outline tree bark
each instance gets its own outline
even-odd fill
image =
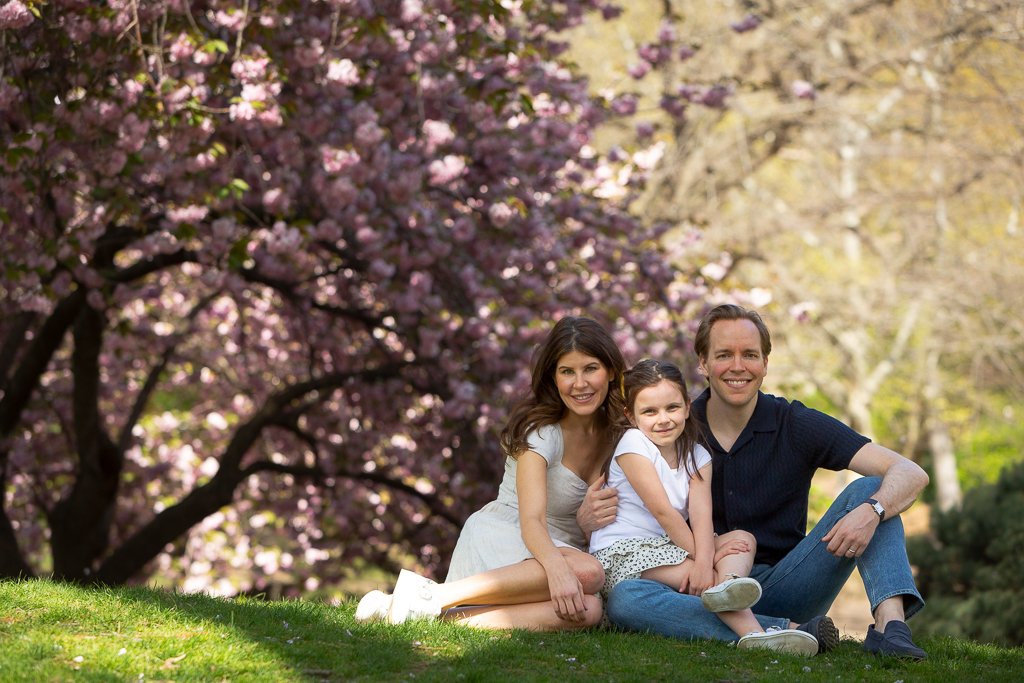
[[[103,315],[89,306],[83,306],[73,328],[74,350],[72,355],[74,428],[78,465],[75,482],[68,496],[62,499],[50,513],[51,543],[55,576],[66,579],[79,580],[88,578],[96,561],[107,549],[111,523],[116,506],[120,475],[123,467],[123,455],[112,442],[103,423],[99,407],[100,375],[100,362],[104,325]]]

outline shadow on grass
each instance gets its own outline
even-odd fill
[[[108,599],[134,603],[154,609],[186,630],[202,625],[204,634],[229,632],[250,642],[255,649],[268,654],[296,679],[315,680],[367,680],[398,679],[431,666],[432,652],[411,636],[408,627],[393,627],[383,624],[356,624],[351,617],[352,607],[333,607],[324,603],[301,601],[266,601],[256,598],[231,599],[137,588],[122,588],[108,591]],[[273,679],[275,674],[267,670],[267,680]]]

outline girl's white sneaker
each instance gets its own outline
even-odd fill
[[[763,632],[754,632],[741,637],[737,645],[737,649],[765,649],[808,657],[818,654],[818,643],[814,636],[808,633],[794,629],[781,629],[777,627],[771,627]]]
[[[702,603],[709,612],[716,612],[735,611],[749,608],[756,604],[761,597],[762,591],[760,584],[754,579],[747,577],[729,579],[706,590],[701,596]]]

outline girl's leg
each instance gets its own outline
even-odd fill
[[[753,535],[745,531],[737,530],[715,537],[715,543],[716,555],[722,547],[734,541],[745,541],[749,547],[749,551],[740,553],[729,554],[722,557],[716,562],[715,567],[717,581],[721,582],[727,579],[729,574],[734,574],[740,577],[748,577],[752,567],[756,549],[756,540]]]
[[[690,566],[685,562],[674,565],[667,565],[651,568],[646,570],[641,573],[640,578],[656,581],[676,590],[677,591],[689,574]]]
[[[718,612],[717,615],[725,625],[729,627],[737,636],[743,636],[752,632],[758,632],[763,630],[750,609],[723,612]],[[657,581],[677,591],[688,572],[687,562],[677,565],[670,565],[653,568],[646,570],[641,574],[641,578]]]
[[[536,631],[558,631],[584,629],[596,626],[602,621],[602,601],[597,595],[587,594],[584,600],[586,611],[583,620],[577,622],[560,619],[556,614],[550,601],[505,605],[491,605],[450,609],[444,613],[443,618],[477,628],[492,629],[520,628]]]
[[[760,632],[764,630],[761,626],[751,610],[747,609],[727,612],[718,612],[717,615],[736,635],[741,637],[753,632]]]
[[[756,539],[748,532],[738,530],[715,537],[715,544],[716,552],[726,545],[734,541],[745,541],[749,547],[749,551],[725,555],[717,562],[715,567],[717,582],[723,582],[732,576],[747,577],[752,567],[756,546]],[[763,631],[751,609],[747,608],[741,610],[718,612],[718,616],[736,635],[741,637],[750,633]]]
[[[550,598],[546,573],[542,565],[536,560],[531,558],[513,565],[488,571],[449,583],[443,583],[432,587],[435,598],[445,608],[466,605],[515,605],[535,603],[547,603]],[[559,548],[562,554],[580,581],[585,595],[592,596],[600,591],[604,582],[604,572],[599,562],[590,554],[570,548]],[[549,607],[554,616],[553,608]]]

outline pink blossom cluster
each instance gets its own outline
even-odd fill
[[[0,30],[17,29],[25,28],[35,20],[31,12],[25,4],[19,0],[8,0],[4,4],[0,5]]]
[[[625,173],[589,149],[594,126],[611,116],[635,113],[636,99],[597,100],[565,61],[557,35],[593,11],[615,14],[610,4],[593,0],[502,4],[505,20],[480,12],[488,4],[417,0],[250,3],[247,13],[219,0],[91,4],[67,0],[37,5],[42,18],[22,23],[0,57],[0,210],[1,334],[21,343],[14,372],[33,373],[27,394],[4,392],[0,463],[10,473],[2,513],[12,522],[25,566],[37,571],[52,557],[57,575],[122,582],[157,574],[187,588],[227,593],[282,585],[308,591],[332,585],[353,561],[383,562],[396,546],[439,571],[466,514],[490,496],[503,464],[494,435],[528,378],[530,354],[553,320],[567,313],[587,313],[609,323],[630,353],[682,341],[664,316],[686,314],[702,293],[677,279],[657,245],[658,229],[631,218],[624,205],[657,158],[657,147],[621,155]],[[79,480],[117,497],[79,504],[69,495]],[[85,549],[70,542],[83,528],[98,543]],[[75,513],[42,526],[59,503]],[[148,42],[141,51],[129,26]]]

